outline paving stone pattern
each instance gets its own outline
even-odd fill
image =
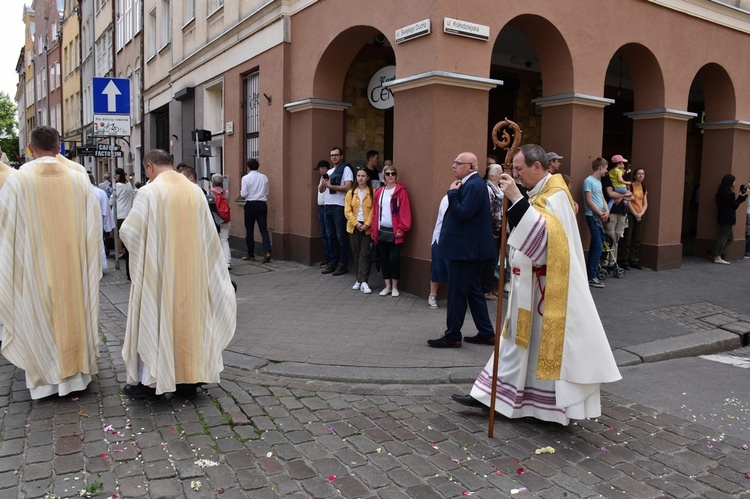
[[[750,327],[750,317],[709,302],[699,302],[656,309],[647,311],[651,315],[672,321],[694,331],[706,331],[719,328],[734,332],[746,332]]]
[[[0,369],[0,498],[74,497],[88,488],[92,497],[197,498],[431,498],[472,496],[483,498],[514,497],[628,497],[750,497],[750,453],[742,442],[701,426],[616,397],[603,396],[603,417],[563,427],[531,420],[496,419],[493,439],[487,438],[487,412],[455,405],[448,397],[458,389],[450,385],[361,385],[287,378],[281,379],[237,369],[226,369],[221,385],[206,385],[192,401],[179,397],[148,402],[130,400],[121,394],[125,374],[120,353],[126,318],[104,298],[100,317],[102,338],[99,374],[85,392],[35,401],[29,400],[23,373],[2,359]],[[556,452],[537,454],[535,450],[550,446]]]

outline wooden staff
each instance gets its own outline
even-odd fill
[[[501,238],[498,263],[500,270],[499,274],[498,293],[492,378],[492,383],[490,397],[490,410],[488,434],[489,439],[493,437],[495,413],[498,368],[499,364],[499,348],[500,338],[503,331],[502,324],[503,294],[502,289],[504,285],[505,273],[505,255],[507,243],[507,222],[508,200],[505,196],[503,200],[501,227]],[[512,158],[520,145],[522,133],[518,125],[507,118],[496,124],[492,131],[492,138],[495,149],[501,148],[507,151],[504,163],[502,167],[504,172],[512,175]],[[498,139],[498,132],[502,131],[502,139]]]

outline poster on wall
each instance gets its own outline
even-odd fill
[[[367,93],[369,103],[377,109],[384,110],[392,108],[394,104],[394,94],[392,90],[383,86],[384,83],[395,80],[396,76],[396,66],[391,65],[383,67],[374,74],[369,81]]]

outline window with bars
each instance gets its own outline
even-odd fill
[[[246,158],[259,158],[259,112],[260,108],[259,95],[259,72],[256,71],[245,77],[245,112],[246,118],[245,122],[246,136]]]

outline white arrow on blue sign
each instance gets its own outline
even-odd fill
[[[126,78],[111,78],[95,77],[93,80],[93,110],[94,114],[115,114],[130,115],[130,80]]]

